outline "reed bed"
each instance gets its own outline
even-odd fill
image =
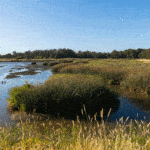
[[[109,91],[99,76],[87,75],[80,74],[76,75],[72,74],[59,74],[52,76],[47,80],[46,79],[45,83],[37,86],[28,85],[27,83],[24,85],[20,87],[16,87],[12,88],[9,93],[10,97],[6,100],[9,102],[8,107],[11,113],[11,109],[28,112],[33,112],[34,109],[36,109],[36,112],[45,113],[49,113],[55,116],[59,115],[66,118],[70,118],[74,119],[77,113],[77,115],[81,116],[81,112],[80,111],[84,104],[86,105],[89,115],[93,116],[97,110],[98,112],[102,107],[105,108],[105,114],[107,113],[108,109],[108,104],[112,106],[114,110],[117,109],[119,104],[114,93]]]
[[[137,60],[117,59],[108,59],[94,60],[92,59],[87,61],[89,63],[80,63],[79,64],[80,60],[78,60],[78,63],[59,64],[54,66],[52,70],[54,71],[52,72],[63,73],[79,74],[92,75],[96,75],[103,79],[103,83],[104,82],[109,85],[119,85],[118,88],[120,88],[120,92],[124,92],[124,94],[129,94],[126,96],[134,95],[135,100],[138,101],[142,101],[143,105],[147,105],[150,106],[149,100],[150,94],[150,65],[147,63],[143,63],[145,62]]]
[[[65,149],[72,150],[80,149],[83,150],[125,150],[146,150],[150,149],[150,134],[149,130],[150,122],[149,124],[143,121],[140,122],[136,120],[128,122],[128,117],[124,123],[122,118],[114,124],[115,123],[111,123],[105,122],[102,118],[102,121],[100,122],[96,120],[96,116],[94,121],[92,120],[83,121],[79,120],[78,115],[76,121],[72,120],[58,119],[53,120],[49,119],[43,121],[41,118],[36,117],[33,115],[34,120],[28,119],[25,121],[21,121],[16,125],[12,125],[8,128],[1,127],[0,132],[0,148],[3,150],[31,150],[35,149],[42,150],[67,150]],[[103,108],[100,113],[101,117],[103,118]],[[108,116],[109,116],[109,111]]]

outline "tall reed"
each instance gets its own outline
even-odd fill
[[[22,121],[15,126],[13,125],[8,128],[4,128],[4,127],[0,129],[0,148],[4,150],[8,149],[13,150],[17,150],[19,149],[24,150],[28,149],[29,150],[35,149],[44,150],[42,149],[52,150],[59,149],[57,150],[68,149],[73,150],[77,149],[86,150],[84,149],[91,150],[108,150],[112,149],[118,150],[122,149],[141,150],[146,150],[150,149],[150,134],[149,129],[150,123],[148,124],[142,121],[140,123],[136,120],[132,121],[128,121],[128,117],[124,123],[121,118],[115,123],[110,123],[102,121],[100,122],[96,120],[96,116],[94,122],[93,120],[81,121],[77,116],[77,121],[71,120],[58,119],[54,120],[49,119],[44,121],[42,121],[41,117],[36,117],[32,115],[33,121],[29,119],[25,121]],[[100,114],[103,119],[103,108],[100,113]]]

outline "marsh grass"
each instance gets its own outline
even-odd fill
[[[71,63],[75,61],[77,59],[72,59],[74,58],[70,59],[62,59],[56,60],[53,62],[51,62],[47,65],[52,66],[62,63]]]
[[[0,146],[3,149],[49,149],[53,150],[60,149],[69,149],[73,150],[77,149],[102,150],[113,149],[111,150],[129,149],[133,150],[150,149],[150,124],[143,121],[134,120],[129,121],[127,117],[125,123],[122,118],[114,123],[107,122],[109,116],[115,109],[114,113],[118,109],[119,105],[113,92],[106,87],[106,83],[110,85],[112,90],[115,86],[125,93],[123,94],[129,93],[134,96],[139,100],[139,95],[142,95],[143,101],[140,100],[141,105],[149,102],[149,95],[150,91],[149,84],[149,64],[145,64],[142,62],[135,60],[117,59],[105,59],[99,60],[90,59],[87,63],[81,62],[84,60],[75,60],[72,62],[57,64],[53,65],[53,72],[59,73],[52,76],[43,84],[33,87],[28,85],[27,83],[21,87],[17,87],[10,91],[10,97],[8,100],[10,108],[16,109],[29,113],[34,112],[32,116],[24,121],[20,123],[9,128],[1,128],[0,139]],[[46,112],[45,116],[41,121],[37,114],[43,114]],[[111,112],[105,108],[112,108]],[[103,107],[106,103],[108,107]],[[71,118],[73,115],[77,119]],[[143,98],[147,96],[147,100]],[[92,109],[97,107],[100,109]]]
[[[31,65],[35,65],[36,63],[36,61],[32,61],[31,64]]]
[[[53,66],[61,63],[59,61],[55,61],[47,64],[50,66]]]
[[[38,73],[34,71],[36,70],[31,69],[31,70],[19,72],[11,73],[9,74],[4,78],[8,79],[13,78],[20,77],[20,75],[34,75]]]
[[[60,119],[58,118],[54,119],[48,118],[47,120],[40,117],[36,114],[32,115],[32,119],[29,118],[22,122],[22,118],[20,116],[20,122],[16,125],[12,125],[7,128],[1,127],[0,132],[0,148],[6,150],[6,149],[13,150],[19,150],[17,149],[26,150],[36,149],[43,150],[54,150],[58,149],[63,150],[61,149],[67,150],[65,149],[74,150],[78,149],[85,150],[114,150],[127,149],[136,150],[140,149],[146,150],[150,148],[150,134],[149,130],[150,122],[149,124],[143,121],[134,120],[128,121],[128,117],[123,123],[123,118],[122,118],[114,123],[105,122],[103,119],[103,108],[100,112],[101,121],[96,120],[96,116],[94,120],[88,118],[87,121],[83,121],[78,118],[78,115],[76,121],[72,120]],[[110,110],[107,116],[109,118]]]
[[[122,88],[126,88],[130,90],[131,91],[137,92],[137,93],[141,92],[140,93],[149,95],[150,79],[150,72],[145,72],[144,74],[139,72],[138,74],[131,74],[125,79],[121,82],[121,84]]]
[[[74,64],[80,64],[80,63],[83,63],[84,64],[84,63],[88,63],[90,61],[90,59],[76,59],[76,60],[74,60],[72,63]],[[92,59],[91,60],[92,60]]]
[[[43,62],[43,64],[41,65],[47,66],[48,64],[48,62]]]
[[[144,106],[150,106],[149,100],[150,94],[150,65],[149,63],[145,63],[141,61],[136,60],[120,59],[102,59],[100,60],[96,59],[84,60],[88,62],[89,63],[83,63],[82,59],[77,59],[79,60],[76,60],[72,63],[64,64],[66,63],[59,64],[53,67],[52,69],[53,73],[66,73],[77,74],[92,75],[96,75],[103,79],[103,83],[104,82],[109,85],[119,85],[118,88],[120,89],[120,93],[122,91],[126,94],[130,96],[130,95],[134,95],[134,99],[139,102]],[[145,101],[143,100],[146,99]]]
[[[63,59],[65,60],[60,60],[62,64],[63,63],[69,63],[73,62],[73,60],[69,60]]]
[[[104,81],[110,84],[120,84],[120,83],[126,74],[127,73],[123,70],[119,68],[115,68],[115,69],[111,66],[102,66],[98,64],[96,65],[90,65],[92,64],[91,62],[93,61],[85,61],[85,60],[80,62],[78,59],[77,63],[75,62],[71,64],[60,64],[53,67],[53,72],[65,73],[80,74],[80,73],[85,74],[98,75],[103,78]]]
[[[68,65],[69,64],[61,63],[53,63],[55,64],[49,66],[54,66],[52,68],[53,72],[57,73],[57,71],[58,73],[60,69]]]
[[[32,112],[35,108],[37,113],[38,112],[43,113],[48,113],[56,117],[59,113],[61,117],[75,119],[77,115],[81,117],[81,111],[80,111],[83,106],[84,103],[87,108],[87,112],[91,117],[96,113],[94,112],[100,111],[101,108],[105,108],[104,115],[105,113],[105,116],[108,111],[108,105],[112,106],[114,111],[118,108],[119,104],[114,93],[110,92],[105,86],[101,79],[97,76],[89,75],[89,76],[81,74],[76,75],[70,74],[59,74],[52,76],[47,80],[46,80],[44,84],[36,86],[28,85],[27,83],[24,85],[20,87],[15,87],[10,90],[9,95],[10,93],[10,98],[6,99],[9,103],[8,107],[11,111],[11,107],[15,110],[15,106],[19,111]]]

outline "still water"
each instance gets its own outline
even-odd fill
[[[39,73],[35,75],[20,75],[20,77],[16,78],[5,79],[5,78],[10,72],[11,70],[11,73],[14,72],[26,71],[28,69],[24,69],[24,67],[32,63],[30,62],[0,62],[0,122],[9,124],[13,123],[7,109],[8,102],[6,100],[9,96],[8,92],[12,87],[24,85],[26,80],[27,82],[35,85],[39,83],[44,83],[44,81],[48,79],[52,74],[51,70],[41,71],[38,70]],[[147,111],[143,108],[135,103],[131,102],[129,99],[122,97],[117,99],[120,101],[120,102],[118,110],[108,118],[114,121],[117,119],[118,120],[123,116],[124,120],[125,119],[129,116],[129,119],[139,119],[146,120],[148,123],[150,120],[150,110]],[[17,69],[18,67],[23,69]]]
[[[26,83],[25,82],[25,81],[29,81],[27,82],[36,85],[40,83],[44,83],[44,81],[48,79],[52,74],[53,73],[49,70],[43,71],[38,70],[39,73],[35,75],[20,75],[20,77],[16,78],[5,79],[5,78],[10,72],[8,71],[11,71],[11,73],[18,72],[27,71],[27,69],[24,69],[24,67],[32,63],[30,62],[0,62],[0,123],[1,121],[4,125],[5,123],[10,124],[14,122],[12,120],[11,122],[10,114],[8,112],[7,108],[8,102],[5,100],[10,97],[8,93],[11,88],[16,86],[20,86]],[[23,68],[18,70],[17,68]]]

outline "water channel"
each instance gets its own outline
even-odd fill
[[[30,62],[0,62],[0,122],[2,122],[4,124],[10,124],[14,122],[15,121],[12,121],[7,109],[8,102],[6,100],[9,96],[8,92],[12,87],[24,85],[26,80],[27,82],[35,85],[39,83],[44,83],[52,74],[51,70],[50,69],[43,71],[45,70],[37,70],[38,73],[34,75],[20,75],[20,77],[14,78],[6,79],[6,76],[10,74],[10,73],[26,71],[25,66],[29,65],[32,63]],[[130,101],[131,100],[124,97],[117,98],[120,102],[118,110],[108,118],[114,121],[117,119],[118,121],[122,116],[125,120],[129,115],[129,119],[133,119],[146,120],[148,123],[150,120],[150,110],[146,110],[137,104]]]

